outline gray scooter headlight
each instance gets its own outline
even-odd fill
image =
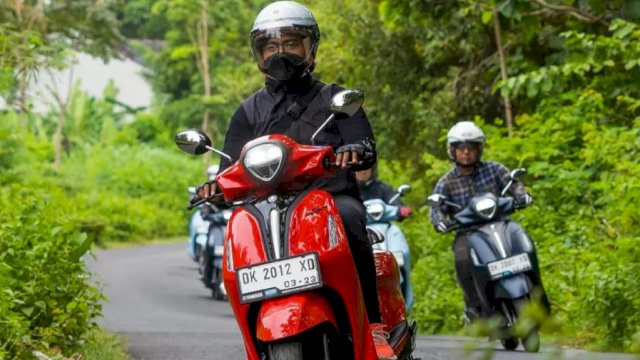
[[[489,194],[482,197],[476,199],[478,200],[473,201],[472,208],[475,213],[482,218],[489,220],[493,218],[496,213],[497,207],[497,202],[495,196]]]

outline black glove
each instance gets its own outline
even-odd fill
[[[363,145],[357,144],[348,144],[341,146],[334,152],[337,154],[345,152],[349,152],[356,151],[360,157],[364,156],[365,148]]]

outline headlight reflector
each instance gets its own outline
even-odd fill
[[[243,164],[248,171],[254,176],[261,181],[268,182],[274,179],[278,173],[283,163],[284,155],[284,149],[276,143],[264,143],[255,146],[247,150],[243,159]]]

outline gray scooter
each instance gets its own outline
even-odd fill
[[[511,172],[511,179],[498,197],[490,193],[481,194],[473,197],[466,208],[449,201],[442,194],[434,194],[428,197],[428,204],[433,207],[452,207],[460,210],[453,217],[454,223],[447,230],[467,233],[468,237],[469,257],[472,262],[472,276],[477,294],[482,303],[481,316],[486,319],[496,314],[502,315],[504,322],[499,336],[505,349],[513,350],[518,346],[519,340],[513,329],[526,304],[535,298],[534,294],[539,294],[539,300],[549,313],[550,306],[541,281],[538,258],[534,243],[518,223],[509,219],[508,215],[524,207],[505,195],[518,175],[525,173],[525,169],[521,168]],[[534,326],[521,338],[523,346],[527,352],[538,352],[540,345],[538,326]]]

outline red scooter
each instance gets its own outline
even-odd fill
[[[335,176],[335,156],[331,147],[302,145],[283,135],[269,135],[255,139],[245,145],[237,162],[216,176],[216,181],[221,193],[218,199],[236,207],[228,223],[224,246],[223,277],[229,300],[243,336],[248,360],[350,359],[355,360],[373,360],[377,357],[365,310],[365,303],[341,218],[330,194],[323,190],[308,188],[315,179]],[[384,326],[389,334],[388,340],[398,359],[411,360],[415,344],[416,322],[407,323],[397,263],[392,253],[385,251],[375,251],[379,302]],[[345,90],[335,95],[330,104],[332,114],[315,133],[311,140],[340,112],[352,116],[361,106],[364,95],[358,90]],[[183,150],[192,154],[201,154],[209,150],[228,156],[211,147],[211,140],[199,130],[187,130],[176,135],[176,143]],[[371,234],[374,241],[383,241],[381,234]]]

